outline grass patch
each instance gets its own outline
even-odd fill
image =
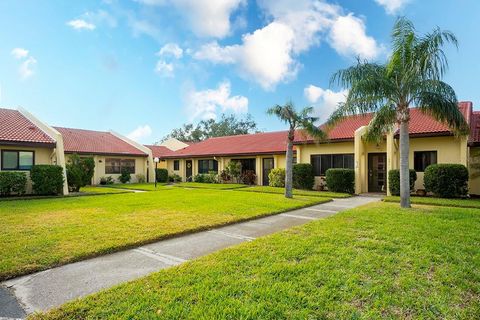
[[[347,198],[352,196],[346,193],[338,193],[334,192],[322,191],[307,190],[293,189],[293,195],[310,196],[324,197],[335,198]],[[269,193],[284,194],[284,188],[265,186],[252,186],[240,190],[240,191],[255,192]]]
[[[125,193],[129,193],[129,191],[117,189],[117,188],[106,187],[90,186],[85,186],[80,189],[80,193],[93,194],[97,195],[98,194],[114,194]]]
[[[396,204],[378,203],[349,211],[231,248],[67,304],[46,314],[33,315],[33,319],[98,319],[102,318],[145,319],[374,319],[475,319],[480,313],[480,211],[471,209],[421,207],[412,209],[400,209]]]
[[[178,183],[174,184],[174,187],[187,188],[211,189],[218,190],[230,190],[235,189],[246,188],[247,186],[248,185],[240,184],[220,184],[208,183],[186,182],[181,182],[183,183]]]
[[[130,184],[115,184],[107,186],[110,188],[119,189],[137,190],[144,191],[152,191],[163,190],[163,186],[167,185],[167,183],[157,183],[157,188],[155,188],[155,184],[153,183],[134,183]]]
[[[480,208],[480,199],[451,199],[428,197],[417,197],[413,196],[409,199],[411,199],[411,203],[416,204],[453,207],[474,208]],[[401,197],[395,196],[384,197],[383,201],[388,202],[394,202],[399,203]]]
[[[286,199],[279,195],[265,194],[252,195],[238,192],[220,192],[212,190],[187,190],[179,188],[165,188],[166,192],[128,193],[115,195],[74,197],[21,201],[6,201],[0,203],[0,280],[110,252],[150,242],[174,235],[280,212],[321,202],[320,198],[310,197]]]

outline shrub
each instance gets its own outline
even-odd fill
[[[34,165],[31,169],[30,173],[30,177],[32,181],[32,188],[35,193],[41,195],[54,195],[61,194],[63,189],[64,180],[63,171],[63,167],[56,165]]]
[[[128,168],[122,168],[121,173],[118,179],[120,182],[124,184],[127,183],[131,180],[131,176],[130,172]]]
[[[198,174],[194,176],[193,177],[193,182],[202,183],[206,182],[205,181],[205,177],[204,174]]]
[[[435,196],[445,198],[452,198],[463,197],[468,194],[468,179],[469,177],[468,170],[464,165],[458,164],[436,164],[426,167],[424,175],[424,180],[425,190],[428,192],[432,192]]]
[[[236,181],[234,182],[239,182],[240,179],[241,181],[242,171],[242,167],[240,162],[236,161],[230,161],[227,165],[225,170],[228,176],[229,176]]]
[[[160,183],[164,183],[168,182],[169,178],[168,174],[168,170],[163,168],[159,168],[161,169],[156,169],[156,181]]]
[[[313,166],[310,164],[295,164],[293,167],[293,187],[297,189],[305,189],[309,190],[313,189],[314,183],[314,175]]]
[[[240,179],[242,183],[247,185],[251,185],[255,184],[256,180],[256,175],[254,171],[252,170],[247,170],[241,175]]]
[[[12,194],[21,195],[25,193],[26,191],[27,180],[27,176],[25,172],[13,172],[5,171],[0,173],[0,195],[7,196]]]
[[[80,191],[80,188],[90,183],[94,173],[95,163],[92,157],[86,158],[80,158],[77,154],[73,154],[66,165],[67,173],[67,180],[68,186],[70,191],[76,192]]]
[[[349,169],[334,168],[326,170],[326,184],[329,191],[338,192],[350,193],[354,193],[355,189],[355,178],[354,169]]]
[[[113,177],[109,176],[105,176],[107,177],[102,177],[100,180],[100,185],[109,185],[114,184],[114,180]]]
[[[274,187],[285,187],[285,169],[283,168],[273,168],[268,175],[269,181],[269,186]]]
[[[173,174],[168,177],[168,178],[170,182],[181,182],[182,180],[182,178],[177,174]]]
[[[233,179],[232,178],[228,172],[227,170],[222,170],[219,175],[219,182],[224,183],[229,182]]]
[[[146,181],[145,175],[141,174],[137,174],[136,177],[137,184],[138,183],[145,183]]]
[[[389,170],[388,175],[389,189],[391,194],[396,196],[400,195],[400,173],[399,169]],[[415,170],[411,169],[409,171],[410,192],[414,190],[415,181],[417,180],[417,175]]]

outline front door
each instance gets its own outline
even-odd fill
[[[192,160],[186,160],[186,181],[188,182],[192,181]]]
[[[369,153],[368,156],[368,192],[382,192],[386,191],[386,153]]]
[[[272,158],[263,158],[263,180],[262,184],[265,186],[268,186],[269,184],[269,178],[268,176],[270,172],[274,167],[274,159]]]

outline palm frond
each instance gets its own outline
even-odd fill
[[[365,137],[366,141],[373,142],[380,142],[384,135],[391,131],[396,121],[396,106],[392,104],[386,104],[376,112],[373,118],[369,123]]]

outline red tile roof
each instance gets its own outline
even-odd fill
[[[471,125],[471,129],[469,142],[472,144],[480,144],[480,111],[474,111],[473,113],[472,111]]]
[[[410,116],[409,131],[411,136],[446,135],[452,134],[448,127],[448,126],[435,120],[430,116],[423,113],[417,108],[412,108],[410,111]],[[347,117],[328,132],[329,139],[334,141],[353,140],[355,131],[362,126],[367,126],[373,117],[372,112],[364,115],[358,115]],[[470,102],[459,102],[459,108],[467,121],[467,122],[471,123],[471,116],[473,104]],[[295,143],[309,143],[313,141],[310,137],[300,137],[296,137]]]
[[[287,131],[281,131],[279,132],[273,132],[252,134],[231,136],[211,138],[184,148],[163,156],[165,158],[195,157],[210,156],[233,156],[261,154],[274,154],[286,152],[286,147]]]
[[[0,141],[14,143],[23,143],[46,144],[55,145],[56,141],[29,120],[20,112],[16,110],[0,108]]]
[[[108,132],[95,131],[89,130],[55,127],[63,136],[65,153],[95,154],[118,155],[148,156],[147,154],[131,145],[123,140]]]
[[[150,145],[144,145],[148,148],[152,150],[153,157],[156,158],[154,157],[162,158],[162,157],[175,154],[175,151],[172,150],[164,146]]]

